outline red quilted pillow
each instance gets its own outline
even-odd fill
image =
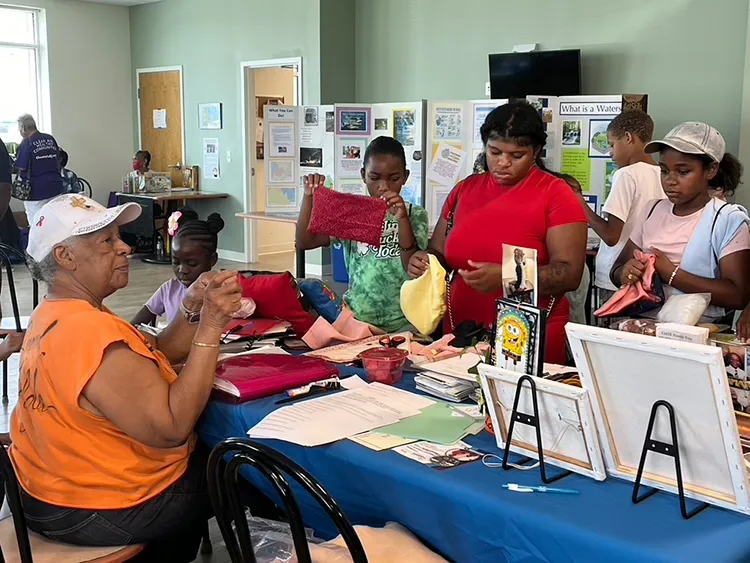
[[[289,322],[299,337],[306,334],[314,322],[312,318],[303,308],[298,298],[294,279],[288,271],[282,274],[262,275],[255,275],[250,277],[240,276],[240,282],[242,289],[242,296],[251,298],[255,301],[257,308],[254,316],[266,319],[281,319]]]
[[[378,198],[360,196],[335,192],[334,190],[322,188],[315,190],[313,198],[313,209],[309,227],[309,233],[326,235],[342,240],[350,240],[369,244],[376,247],[380,246],[381,238],[388,207],[386,202]]]

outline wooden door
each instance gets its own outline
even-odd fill
[[[180,70],[145,72],[139,74],[139,88],[138,92],[140,104],[141,149],[149,151],[152,156],[151,169],[158,172],[170,172],[169,166],[173,166],[179,163],[184,164],[183,145],[183,136],[182,79]],[[156,128],[154,110],[166,110],[166,128]]]

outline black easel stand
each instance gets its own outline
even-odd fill
[[[567,476],[571,474],[571,471],[564,471],[557,475],[551,478],[547,476],[544,461],[544,453],[539,418],[539,413],[536,386],[532,376],[524,375],[519,379],[515,396],[504,452],[502,466],[505,471],[513,468],[508,465],[508,461],[515,423],[519,423],[534,427],[536,431],[539,459],[539,467],[542,480],[545,484],[549,484]],[[532,394],[533,415],[526,414],[518,411],[518,406],[520,397],[524,383],[528,383]],[[533,460],[526,456],[518,463],[522,465]]]
[[[656,493],[658,489],[648,487],[648,491],[639,496],[639,492],[647,454],[650,451],[674,458],[679,500],[681,512],[684,519],[691,518],[706,508],[709,504],[703,503],[688,513],[687,509],[681,467],[680,456],[676,426],[676,419],[673,406],[666,401],[661,400],[654,403],[651,412],[644,444],[632,495],[632,501],[635,505]],[[670,444],[652,439],[652,433],[657,412],[660,407],[666,408],[669,416],[672,443]]]

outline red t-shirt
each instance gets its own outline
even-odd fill
[[[469,269],[468,261],[502,264],[503,243],[537,250],[539,267],[549,263],[546,239],[548,229],[572,223],[586,223],[586,217],[581,205],[571,188],[562,180],[535,167],[521,183],[512,188],[500,186],[490,174],[474,175],[459,183],[447,198],[442,215],[447,221],[453,213],[453,227],[448,236],[445,248],[445,257],[452,270]],[[489,327],[494,324],[495,301],[502,296],[502,289],[493,295],[485,295],[472,290],[457,274],[451,286],[451,309],[455,327],[464,321],[473,320]],[[548,323],[546,360],[564,364],[565,356],[564,325],[568,322],[569,306],[566,299],[558,297]],[[549,297],[541,297],[539,306],[546,309],[549,304]]]

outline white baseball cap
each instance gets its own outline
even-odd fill
[[[90,198],[77,194],[64,194],[51,200],[41,207],[34,216],[29,234],[27,253],[37,262],[42,260],[59,244],[70,237],[92,233],[113,224],[122,225],[133,221],[141,215],[141,208],[139,204],[132,202],[110,208],[106,208]]]
[[[704,123],[696,122],[685,122],[672,129],[663,140],[652,141],[644,147],[645,153],[653,153],[661,151],[665,146],[686,154],[699,155],[706,155],[719,164],[722,160],[726,151],[726,144],[722,135],[714,128]]]

